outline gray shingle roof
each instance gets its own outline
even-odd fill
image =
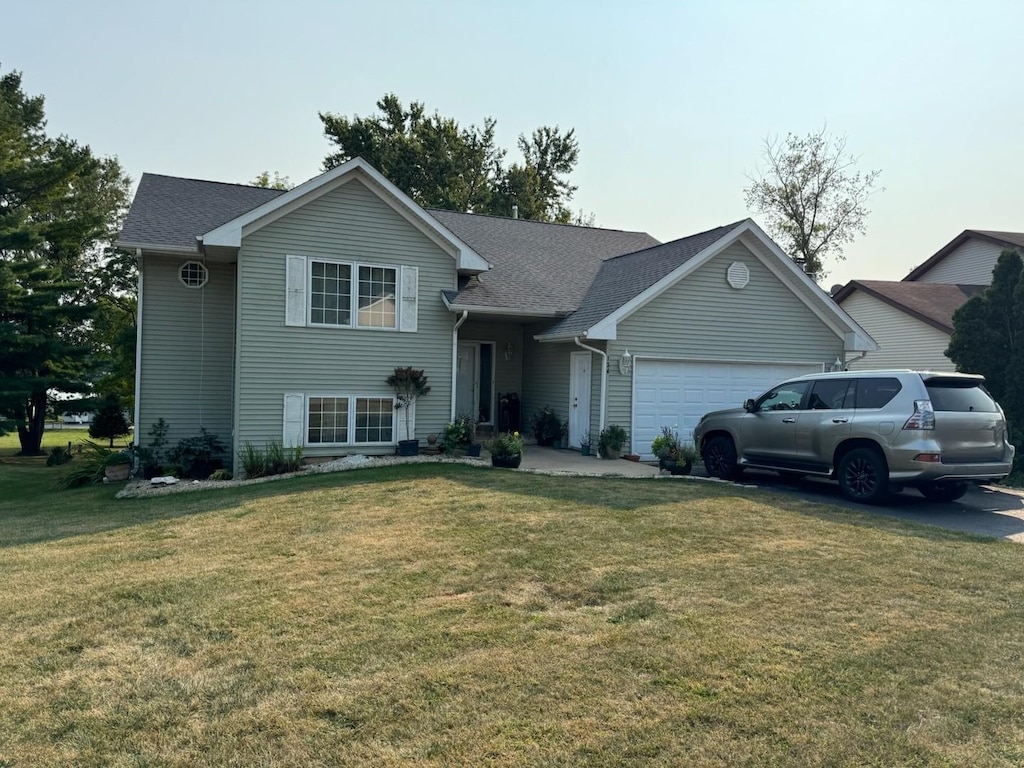
[[[580,335],[627,302],[634,298],[714,243],[742,224],[744,220],[605,261],[577,311],[542,334],[544,336]]]
[[[929,283],[898,281],[853,280],[835,294],[834,299],[840,304],[858,289],[904,312],[948,333],[953,331],[952,317],[954,312],[970,298],[984,291],[985,286],[960,284]]]
[[[505,308],[541,314],[566,313],[576,310],[605,260],[655,245],[659,242],[647,233],[572,226],[430,209],[429,213],[486,259],[493,267],[461,290],[452,303],[497,309]]]
[[[250,186],[182,178],[144,173],[118,241],[126,246],[151,245],[197,250],[196,237],[205,233],[261,205],[283,193],[283,191]]]

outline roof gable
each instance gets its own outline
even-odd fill
[[[903,280],[907,282],[917,281],[924,275],[970,239],[977,239],[1007,248],[1013,248],[1024,249],[1024,233],[967,229],[944,246],[923,263],[911,271]]]
[[[952,317],[955,311],[969,299],[985,290],[985,286],[956,284],[895,281],[869,281],[853,280],[835,294],[834,299],[839,305],[858,290],[946,333],[953,333]]]

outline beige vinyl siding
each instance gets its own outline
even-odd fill
[[[626,349],[634,356],[676,359],[829,364],[843,354],[843,341],[779,279],[741,243],[737,242],[618,324],[617,340],[608,343],[609,360],[607,424],[619,424],[629,431],[632,420],[632,376],[619,373],[618,360]],[[740,290],[732,289],[726,281],[726,270],[735,260],[746,264],[750,273],[749,285]]]
[[[1003,248],[995,244],[971,238],[951,252],[923,275],[918,278],[916,282],[987,285],[991,283],[993,269]]]
[[[849,364],[850,370],[889,369],[908,369],[946,371],[955,371],[955,366],[944,354],[949,342],[948,334],[911,316],[872,296],[857,289],[842,302],[842,307],[876,340],[880,348]]]
[[[249,235],[244,236],[239,258],[240,312],[238,396],[238,447],[247,441],[257,444],[282,439],[284,393],[386,397],[394,394],[384,381],[397,365],[424,369],[432,391],[416,404],[416,437],[439,432],[450,417],[452,334],[454,316],[443,306],[440,291],[455,286],[455,260],[359,181],[351,181]],[[419,267],[418,332],[408,333],[390,329],[358,329],[285,326],[286,255],[329,258],[398,267]],[[334,455],[364,449],[305,447],[306,455]],[[396,439],[405,439],[401,411],[396,416]]]
[[[494,422],[497,426],[498,404],[497,399],[499,395],[513,393],[522,397],[523,332],[521,326],[491,322],[475,322],[469,319],[459,329],[459,342],[494,342],[495,363],[493,392],[495,400],[493,405]],[[512,355],[510,360],[505,360],[505,349],[507,344],[512,344]]]
[[[168,440],[171,447],[182,438],[198,434],[201,426],[218,436],[225,446],[230,446],[232,437],[232,383],[235,305],[235,264],[207,262],[208,282],[201,288],[188,288],[179,281],[179,269],[189,259],[182,257],[165,257],[146,254],[143,258],[142,339],[139,365],[140,377],[139,424],[135,426],[141,446],[148,446],[148,432],[157,420],[163,417],[169,425]]]

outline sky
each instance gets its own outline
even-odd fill
[[[317,113],[372,115],[378,98],[390,92],[469,125],[497,119],[497,139],[514,160],[516,138],[546,124],[575,129],[582,152],[571,181],[579,186],[570,207],[594,213],[597,226],[644,231],[665,242],[750,216],[742,191],[761,166],[765,139],[820,130],[845,138],[862,171],[880,169],[879,190],[870,198],[866,233],[845,249],[845,261],[827,261],[824,287],[854,279],[898,280],[965,229],[1024,231],[1024,59],[1019,49],[1024,3],[1012,1],[735,0],[676,2],[643,1],[384,2],[217,2],[37,2],[5,6],[0,33],[0,72],[22,71],[25,93],[45,95],[49,133],[64,133],[103,155],[116,155],[135,182],[143,172],[244,183],[266,169],[299,183],[317,174],[330,149]]]

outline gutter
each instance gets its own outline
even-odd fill
[[[456,397],[457,357],[458,331],[460,327],[466,320],[469,314],[469,310],[463,310],[460,317],[455,323],[452,334],[452,359],[451,370],[452,374],[451,385],[450,421],[455,421]]]
[[[597,348],[583,344],[579,335],[573,338],[574,343],[581,348],[598,354],[603,358],[601,370],[600,402],[599,413],[599,431],[603,431],[605,427],[608,366],[608,358],[607,353]]]

